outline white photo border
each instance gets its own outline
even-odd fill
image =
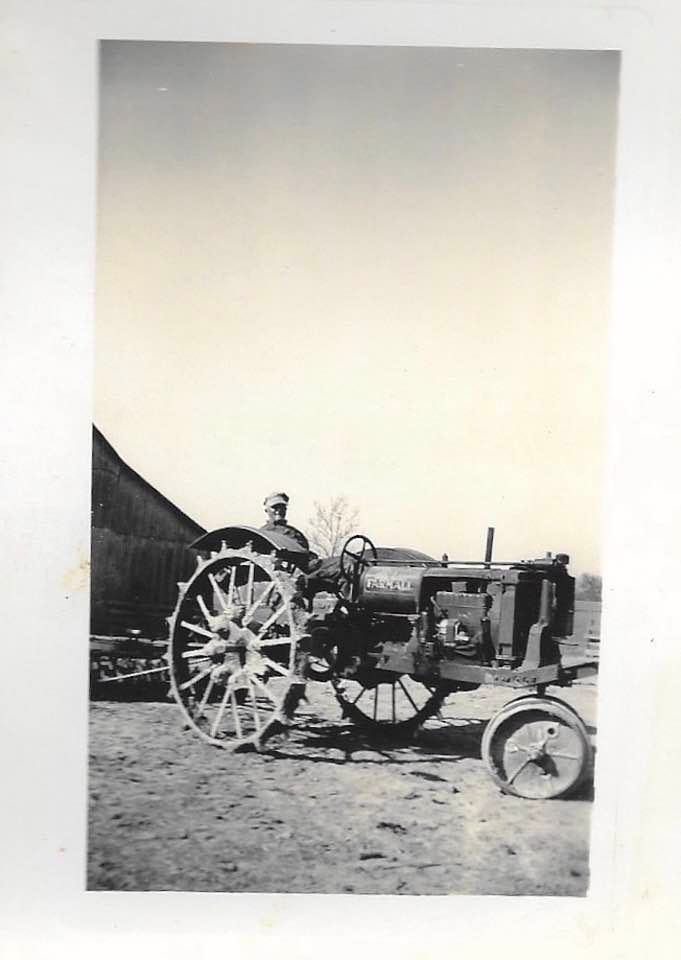
[[[290,0],[86,3],[61,0],[50,5],[28,0],[5,4],[3,46],[8,95],[5,185],[6,352],[4,380],[6,513],[1,575],[6,592],[6,689],[2,703],[8,776],[3,791],[3,940],[9,956],[160,953],[168,957],[226,950],[234,956],[345,956],[349,954],[423,957],[464,950],[510,958],[549,947],[553,956],[631,957],[653,947],[658,956],[674,956],[679,937],[678,884],[678,681],[681,677],[673,611],[677,580],[679,376],[681,372],[678,299],[681,143],[679,136],[681,19],[673,4],[648,0],[628,9],[615,2],[429,2]],[[592,886],[585,900],[477,897],[433,898],[85,892],[87,713],[87,662],[83,652],[88,616],[89,499],[96,216],[97,46],[101,39],[622,50],[609,375],[609,458],[605,524],[605,597],[599,715],[599,754],[592,836]]]

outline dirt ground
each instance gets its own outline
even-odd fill
[[[234,755],[207,745],[185,730],[175,704],[98,702],[91,704],[88,887],[95,890],[144,890],[406,894],[584,895],[587,889],[591,791],[588,785],[576,799],[527,802],[499,792],[480,759],[480,741],[486,721],[511,697],[509,691],[490,688],[450,696],[439,720],[433,718],[411,743],[376,743],[343,719],[329,684],[311,684],[288,738],[270,741],[265,752]],[[590,680],[565,691],[549,690],[577,707],[595,739],[596,685]]]

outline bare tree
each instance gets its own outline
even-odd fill
[[[588,601],[601,601],[602,597],[602,579],[599,575],[588,573],[583,573],[577,578],[575,594],[576,599]]]
[[[358,510],[350,505],[344,496],[336,496],[322,503],[315,501],[315,514],[309,519],[306,533],[312,549],[322,557],[328,557],[339,553],[345,540],[358,529],[359,515]]]

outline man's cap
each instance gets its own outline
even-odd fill
[[[289,498],[287,494],[282,492],[275,492],[267,496],[264,501],[264,507],[271,507],[277,504],[281,504],[288,505],[289,501]]]

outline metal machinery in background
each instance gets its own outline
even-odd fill
[[[564,796],[575,790],[591,773],[592,749],[586,726],[571,706],[545,692],[597,672],[596,659],[563,660],[560,640],[571,635],[575,586],[565,555],[512,563],[492,563],[492,531],[488,536],[486,558],[480,562],[437,561],[418,551],[378,548],[364,535],[351,536],[338,559],[316,562],[289,538],[247,527],[229,527],[204,535],[192,545],[200,553],[196,569],[188,582],[179,584],[179,598],[170,622],[168,661],[172,693],[191,728],[210,744],[235,750],[258,749],[272,736],[286,730],[309,681],[330,681],[345,716],[371,733],[409,735],[438,711],[449,694],[491,685],[522,691],[489,721],[482,739],[482,755],[493,778],[504,791],[527,798],[545,799]]]

